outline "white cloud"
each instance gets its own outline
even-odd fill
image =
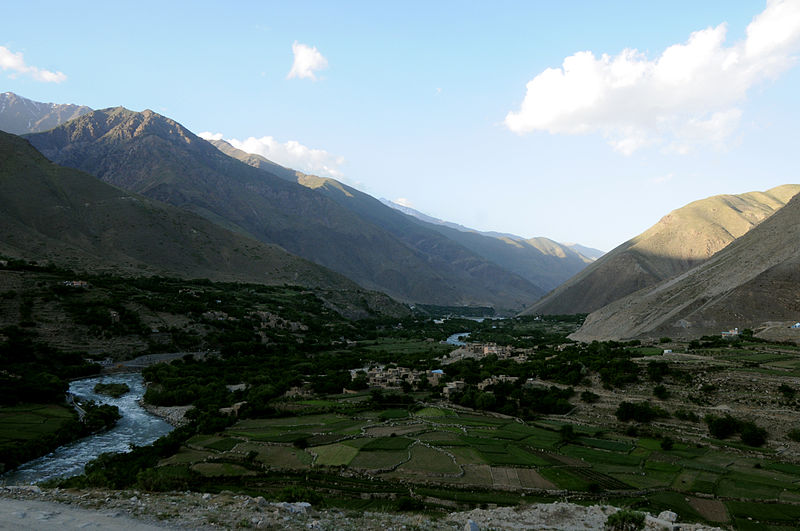
[[[232,139],[224,139],[236,148],[248,153],[260,155],[280,165],[309,174],[339,179],[343,179],[344,176],[340,169],[345,162],[344,157],[334,155],[324,150],[310,148],[296,141],[290,141],[283,143],[279,142],[269,135],[260,138],[250,137],[244,140]],[[220,140],[224,138],[221,133],[202,132],[198,136],[207,140]]]
[[[409,199],[401,197],[393,200],[394,203],[404,207],[410,208],[414,208],[412,203]]]
[[[628,155],[647,145],[661,145],[671,152],[686,153],[695,146],[707,144],[723,148],[737,128],[742,112],[739,106],[745,99],[748,90],[762,81],[775,78],[795,63],[795,53],[800,45],[800,0],[768,0],[766,9],[754,18],[747,28],[745,40],[725,46],[727,27],[725,23],[692,33],[686,42],[668,47],[658,58],[651,60],[636,49],[626,49],[614,57],[604,54],[597,58],[591,51],[578,52],[564,59],[562,68],[548,68],[527,83],[525,97],[519,109],[508,113],[504,121],[507,128],[520,134],[536,131],[547,131],[553,134],[576,134],[601,133],[614,149]]]
[[[22,52],[15,53],[5,47],[0,46],[0,68],[3,70],[12,70],[12,77],[21,74],[25,74],[29,75],[38,81],[59,83],[66,80],[67,76],[61,72],[54,72],[27,65],[24,60]]]
[[[299,43],[295,41],[292,46],[292,50],[294,55],[294,61],[291,69],[287,76],[287,79],[296,78],[307,78],[316,81],[315,71],[326,69],[328,65],[327,59],[318,51],[316,47],[312,47]]]
[[[221,133],[202,132],[197,135],[198,136],[208,141],[215,140],[222,140],[225,136]]]
[[[674,175],[673,173],[668,173],[668,174],[652,178],[651,181],[654,184],[665,184],[669,182],[673,179]]]

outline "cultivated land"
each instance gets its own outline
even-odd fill
[[[153,445],[119,456],[105,456],[87,468],[87,475],[63,482],[61,487],[233,493],[289,502],[308,501],[314,506],[361,511],[422,511],[433,515],[496,505],[512,506],[567,499],[588,505],[603,503],[658,513],[669,508],[681,520],[747,529],[792,529],[800,520],[800,400],[800,351],[795,344],[766,343],[745,331],[732,341],[714,337],[682,344],[663,337],[659,343],[574,343],[565,338],[581,324],[581,317],[529,317],[478,322],[457,317],[434,321],[429,315],[352,322],[335,314],[311,292],[300,289],[154,279],[119,282],[91,276],[88,289],[64,286],[58,272],[32,272],[35,281],[22,285],[2,303],[16,309],[28,325],[4,328],[4,340],[59,345],[49,323],[74,321],[74,332],[98,342],[112,341],[132,345],[130,354],[175,350],[175,346],[213,352],[202,359],[186,357],[142,369],[150,387],[145,400],[161,408],[185,411],[187,424]],[[0,419],[0,433],[9,433],[23,422],[34,423],[36,411],[59,411],[57,406],[18,404]],[[457,332],[470,332],[469,356],[452,356],[454,347],[439,342]],[[153,333],[156,316],[163,328]]]

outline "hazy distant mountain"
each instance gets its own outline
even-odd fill
[[[582,245],[577,243],[564,243],[562,244],[570,248],[593,261],[598,259],[604,255],[605,251],[600,250]]]
[[[769,321],[797,322],[800,317],[800,194],[784,207],[700,265],[678,276],[623,298],[589,315],[583,327],[571,337],[583,341],[643,337],[696,337],[706,334],[719,334],[722,330],[756,328]]]
[[[490,236],[467,229],[458,225],[441,221],[408,208],[383,200],[378,200],[334,179],[308,175],[281,167],[263,157],[238,150],[226,142],[217,140],[211,142],[225,153],[251,165],[271,172],[284,178],[303,185],[327,196],[345,208],[389,232],[404,243],[439,263],[439,267],[447,267],[454,257],[470,256],[469,260],[475,260],[474,253],[490,264],[481,266],[480,281],[495,287],[499,268],[505,269],[527,280],[543,294],[545,289],[551,289],[582,269],[589,261],[567,248],[547,239],[515,240],[508,236]],[[473,271],[480,271],[476,266],[470,266]],[[459,262],[465,258],[455,258]]]
[[[527,309],[526,314],[552,314],[589,313],[627,295],[682,273],[703,262],[783,207],[800,189],[800,185],[785,185],[763,192],[754,192],[738,195],[720,195],[697,201],[670,213],[648,230],[611,251]]]
[[[526,239],[520,236],[508,233],[502,233],[491,231],[480,231],[455,223],[439,219],[407,206],[399,204],[385,198],[378,199],[385,205],[425,222],[437,225],[441,225],[450,228],[465,232],[472,232],[487,236],[502,238],[509,238],[519,240]]]
[[[440,220],[411,208],[383,199],[383,203],[409,215],[450,239],[547,290],[553,289],[586,267],[595,259],[587,257],[571,246],[559,243],[544,237],[526,239],[520,236],[504,233],[479,231],[457,224]],[[603,252],[595,250],[590,250],[591,255]]]
[[[20,134],[45,131],[49,130],[67,121],[92,111],[89,107],[67,104],[42,103],[27,99],[10,92],[0,93],[0,131],[16,134]]]
[[[505,269],[495,261],[439,233],[438,228],[424,224],[387,206],[373,197],[333,179],[309,175],[282,167],[263,157],[238,150],[225,141],[211,141],[221,151],[252,166],[269,171],[283,178],[299,184],[327,197],[367,222],[379,227],[423,257],[426,262],[453,279],[464,278],[464,282],[473,284],[468,288],[473,291],[479,284],[493,292],[502,294],[506,300],[514,300],[514,304],[525,305],[516,295],[522,291],[540,293],[545,292],[538,284],[526,282],[524,275]],[[468,278],[463,277],[466,271]]]
[[[47,157],[61,164],[86,171],[116,186],[193,211],[225,227],[283,247],[291,252],[342,273],[366,288],[380,290],[403,300],[439,304],[488,305],[503,308],[521,308],[524,302],[541,296],[539,288],[443,238],[424,238],[415,245],[408,245],[369,219],[343,207],[323,192],[333,184],[310,176],[303,177],[303,186],[277,175],[280,169],[261,170],[229,157],[176,122],[148,110],[138,113],[120,107],[91,112],[45,133],[32,134],[26,137]],[[329,194],[335,197],[352,193],[347,191]]]
[[[395,314],[404,310],[381,294],[365,292],[344,276],[292,255],[277,246],[265,244],[223,229],[203,218],[189,212],[123,191],[83,172],[59,166],[48,161],[25,140],[0,131],[0,255],[43,262],[50,261],[61,266],[84,271],[113,271],[124,274],[162,274],[187,278],[208,278],[213,280],[253,282],[270,285],[292,284],[314,288],[346,314],[357,315],[369,307]]]

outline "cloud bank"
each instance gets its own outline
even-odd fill
[[[519,110],[507,113],[504,124],[509,130],[521,134],[537,131],[546,131],[555,134],[601,133],[615,150],[628,155],[647,145],[660,145],[671,151],[684,153],[699,145],[723,147],[737,129],[742,112],[739,106],[745,100],[748,90],[762,81],[776,78],[795,63],[795,53],[800,45],[800,0],[769,0],[765,9],[747,26],[745,39],[729,46],[724,45],[728,26],[724,23],[692,33],[686,42],[668,47],[658,58],[651,60],[636,49],[626,49],[613,57],[606,54],[597,57],[590,51],[582,51],[565,58],[560,68],[548,68],[527,83],[525,96]]]
[[[15,53],[5,47],[0,46],[0,68],[3,70],[12,70],[12,76],[21,75],[29,75],[37,81],[46,82],[60,83],[66,80],[67,76],[61,72],[54,72],[25,64],[22,52]]]
[[[294,55],[294,61],[290,71],[287,76],[287,79],[298,78],[307,78],[316,81],[315,71],[326,69],[328,65],[327,59],[318,51],[316,47],[312,47],[299,43],[295,41],[292,46],[292,50]]]
[[[270,136],[265,136],[260,138],[250,137],[244,140],[232,139],[224,139],[236,148],[248,153],[260,155],[280,165],[309,174],[340,179],[344,177],[339,168],[345,163],[344,157],[334,155],[324,150],[310,148],[296,141],[281,143]],[[222,140],[224,136],[220,133],[201,132],[198,136],[207,140]]]

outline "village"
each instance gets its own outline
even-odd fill
[[[412,388],[420,389],[442,385],[442,395],[448,399],[453,393],[463,390],[466,384],[463,380],[448,381],[443,369],[423,370],[415,370],[391,365],[372,365],[363,368],[350,370],[351,380],[362,378],[367,387],[388,390],[404,390]],[[528,362],[527,349],[521,349],[508,346],[499,346],[493,343],[467,343],[438,359],[443,366],[467,359],[479,360],[489,356],[494,356],[502,360],[510,360],[520,363]],[[518,378],[513,376],[503,375],[493,375],[477,384],[478,389],[482,390],[502,382],[516,382]],[[344,392],[353,392],[348,389]],[[533,385],[532,379],[529,383]]]

